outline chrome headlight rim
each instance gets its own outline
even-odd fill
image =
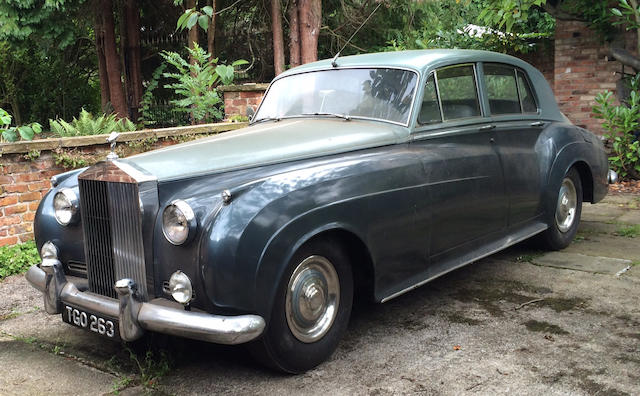
[[[166,206],[163,211],[162,220],[162,229],[165,239],[172,244],[178,246],[183,245],[191,241],[195,235],[197,227],[197,220],[195,214],[189,204],[183,200],[177,199]],[[182,216],[185,224],[184,235],[179,238],[172,237],[168,230],[169,223],[167,225],[168,213],[173,210],[180,214],[176,217]]]
[[[79,207],[79,200],[77,195],[74,190],[67,188],[60,189],[54,196],[53,199],[54,216],[59,225],[66,226],[76,223],[78,219]],[[67,202],[65,207],[57,207],[58,197],[63,197]],[[63,210],[67,210],[71,213],[69,215],[64,217],[59,213]]]

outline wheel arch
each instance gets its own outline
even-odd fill
[[[345,251],[349,259],[354,281],[354,296],[355,300],[372,301],[374,293],[374,278],[375,268],[370,251],[363,239],[353,228],[343,223],[334,222],[321,225],[302,233],[297,233],[297,237],[291,238],[289,234],[293,230],[281,230],[278,235],[264,250],[255,276],[256,282],[255,289],[257,295],[267,297],[256,301],[256,309],[267,319],[271,311],[276,292],[290,261],[296,252],[304,245],[317,239],[327,239],[340,245]],[[282,241],[296,241],[287,245],[286,249],[281,249]]]
[[[586,162],[582,160],[578,160],[573,163],[567,170],[565,173],[571,168],[575,168],[579,174],[582,186],[583,202],[593,202],[594,190],[594,185],[593,174],[590,166]]]

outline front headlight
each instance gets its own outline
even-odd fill
[[[78,217],[78,200],[77,196],[73,190],[65,188],[56,193],[53,200],[54,214],[57,221],[60,225],[66,226],[76,221]]]
[[[195,234],[197,226],[197,222],[193,211],[189,205],[184,201],[180,200],[175,200],[163,210],[163,233],[166,239],[171,243],[175,245],[181,245],[191,240]]]

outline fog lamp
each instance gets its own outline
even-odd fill
[[[77,220],[78,214],[78,200],[77,196],[73,190],[65,188],[56,193],[53,200],[54,214],[57,221],[60,225],[66,226]]]
[[[54,244],[50,241],[48,241],[42,245],[40,252],[40,255],[42,260],[49,259],[57,259],[58,257],[58,249],[55,244]]]
[[[192,285],[190,280],[187,275],[182,272],[183,271],[178,270],[171,275],[169,283],[169,289],[173,298],[178,302],[182,304],[186,304],[190,302],[192,298],[193,294]]]

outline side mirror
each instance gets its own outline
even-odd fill
[[[251,123],[255,114],[256,109],[252,106],[247,106],[246,109],[246,115]]]

